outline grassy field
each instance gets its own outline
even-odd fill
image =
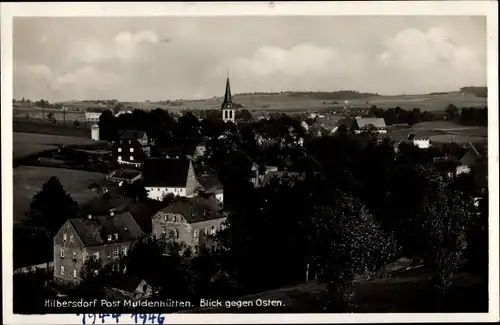
[[[13,158],[20,158],[48,150],[56,149],[60,145],[82,145],[95,143],[94,140],[84,138],[63,136],[46,134],[28,133],[21,133],[13,132]]]
[[[15,224],[22,218],[25,212],[29,210],[30,203],[34,195],[40,191],[43,184],[52,176],[57,176],[67,192],[71,195],[73,199],[79,203],[83,203],[99,196],[98,194],[86,189],[90,184],[104,179],[105,174],[58,168],[53,168],[30,166],[20,166],[13,169],[13,185],[14,207],[14,214],[13,219]]]
[[[412,127],[406,126],[393,126],[388,128],[388,136],[395,140],[402,140],[406,139],[409,133],[414,133],[418,136],[425,136],[430,137],[431,143],[446,143],[452,141],[458,143],[466,143],[470,142],[477,143],[483,143],[487,141],[488,132],[486,127],[472,126],[464,126],[456,124],[450,121],[432,121],[430,122],[425,122],[417,124]]]
[[[404,109],[419,108],[423,111],[443,111],[449,103],[460,107],[481,107],[487,105],[487,99],[470,94],[463,95],[459,92],[451,92],[446,94],[420,95],[382,96],[350,100],[348,104],[357,107],[368,107],[375,105],[380,108],[400,107]],[[284,94],[277,94],[273,95],[233,95],[234,101],[257,114],[272,111],[281,111],[287,113],[298,112],[333,107],[332,100],[327,100],[302,97],[288,96]],[[160,108],[175,112],[179,112],[186,109],[219,109],[222,101],[221,97],[196,100],[183,100],[170,105],[164,103],[144,102],[134,102],[124,103],[128,107],[147,110]],[[57,121],[63,121],[63,111],[54,109],[47,109],[43,112],[41,108],[15,107],[14,112],[14,117],[23,118],[41,119],[43,115],[47,115],[50,111],[54,114]],[[84,102],[71,101],[61,103],[70,109],[66,114],[66,121],[85,121],[84,111],[86,107],[96,105]],[[339,100],[337,106],[343,106],[344,102]]]

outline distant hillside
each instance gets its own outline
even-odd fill
[[[468,87],[464,87],[460,88],[460,91],[465,93],[472,94],[478,97],[479,97],[487,98],[487,91],[488,93],[487,87],[478,87],[470,86]]]
[[[247,95],[262,96],[283,95],[291,97],[298,97],[311,99],[324,100],[348,100],[365,98],[372,97],[376,97],[380,96],[379,94],[369,93],[362,93],[357,91],[345,90],[340,91],[328,92],[315,92],[301,91],[267,92],[240,93],[235,95]]]

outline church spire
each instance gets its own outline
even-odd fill
[[[222,104],[222,108],[229,107],[233,107],[234,105],[233,101],[232,100],[232,96],[230,87],[229,72],[228,70],[228,73],[226,83],[226,87],[225,91],[224,100]]]

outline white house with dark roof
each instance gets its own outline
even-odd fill
[[[95,216],[89,215],[85,218],[74,218],[66,221],[53,238],[54,248],[54,279],[59,282],[71,284],[76,284],[80,282],[80,271],[86,259],[93,257],[102,261],[103,265],[109,264],[117,260],[120,256],[127,255],[128,250],[135,241],[145,234],[134,218],[129,212],[117,213],[110,211],[108,215],[100,216]]]
[[[387,133],[387,126],[384,119],[382,118],[357,118],[353,120],[353,128],[355,133],[357,134],[371,130],[372,130],[377,133],[383,134]]]
[[[146,160],[144,164],[143,181],[145,188],[148,192],[148,198],[161,201],[167,195],[171,194],[175,196],[187,197],[195,195],[198,184],[191,159],[184,158],[151,158]]]

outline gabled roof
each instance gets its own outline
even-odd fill
[[[132,275],[120,274],[115,274],[108,278],[108,286],[113,288],[117,288],[118,289],[123,290],[129,293],[134,293],[143,280],[137,277],[131,276]]]
[[[465,165],[470,166],[476,162],[480,157],[481,159],[481,155],[479,152],[472,143],[468,143],[468,149],[467,151],[461,159],[460,161],[462,165]]]
[[[221,182],[219,180],[216,175],[204,175],[197,178],[197,180],[202,188],[209,193],[221,193],[223,190],[223,186]]]
[[[147,135],[145,131],[130,130],[126,130],[120,135],[120,139],[140,139]]]
[[[91,219],[85,218],[78,218],[68,219],[83,242],[85,246],[91,246],[105,244],[107,241],[107,235],[118,233],[120,243],[136,240],[143,235],[143,232],[133,217],[128,211],[123,213],[117,213],[112,217],[108,215],[93,217]]]
[[[146,187],[186,187],[188,172],[191,165],[191,160],[184,158],[149,158],[144,162],[143,182]]]
[[[372,125],[377,128],[386,128],[386,124],[384,119],[382,118],[360,118],[354,120],[359,129],[367,127],[370,125]]]
[[[159,212],[168,213],[179,214],[183,216],[188,223],[194,223],[209,220],[217,219],[222,217],[219,212],[220,206],[216,199],[212,198],[206,198],[198,196],[191,198],[178,198],[172,203],[168,206]]]

